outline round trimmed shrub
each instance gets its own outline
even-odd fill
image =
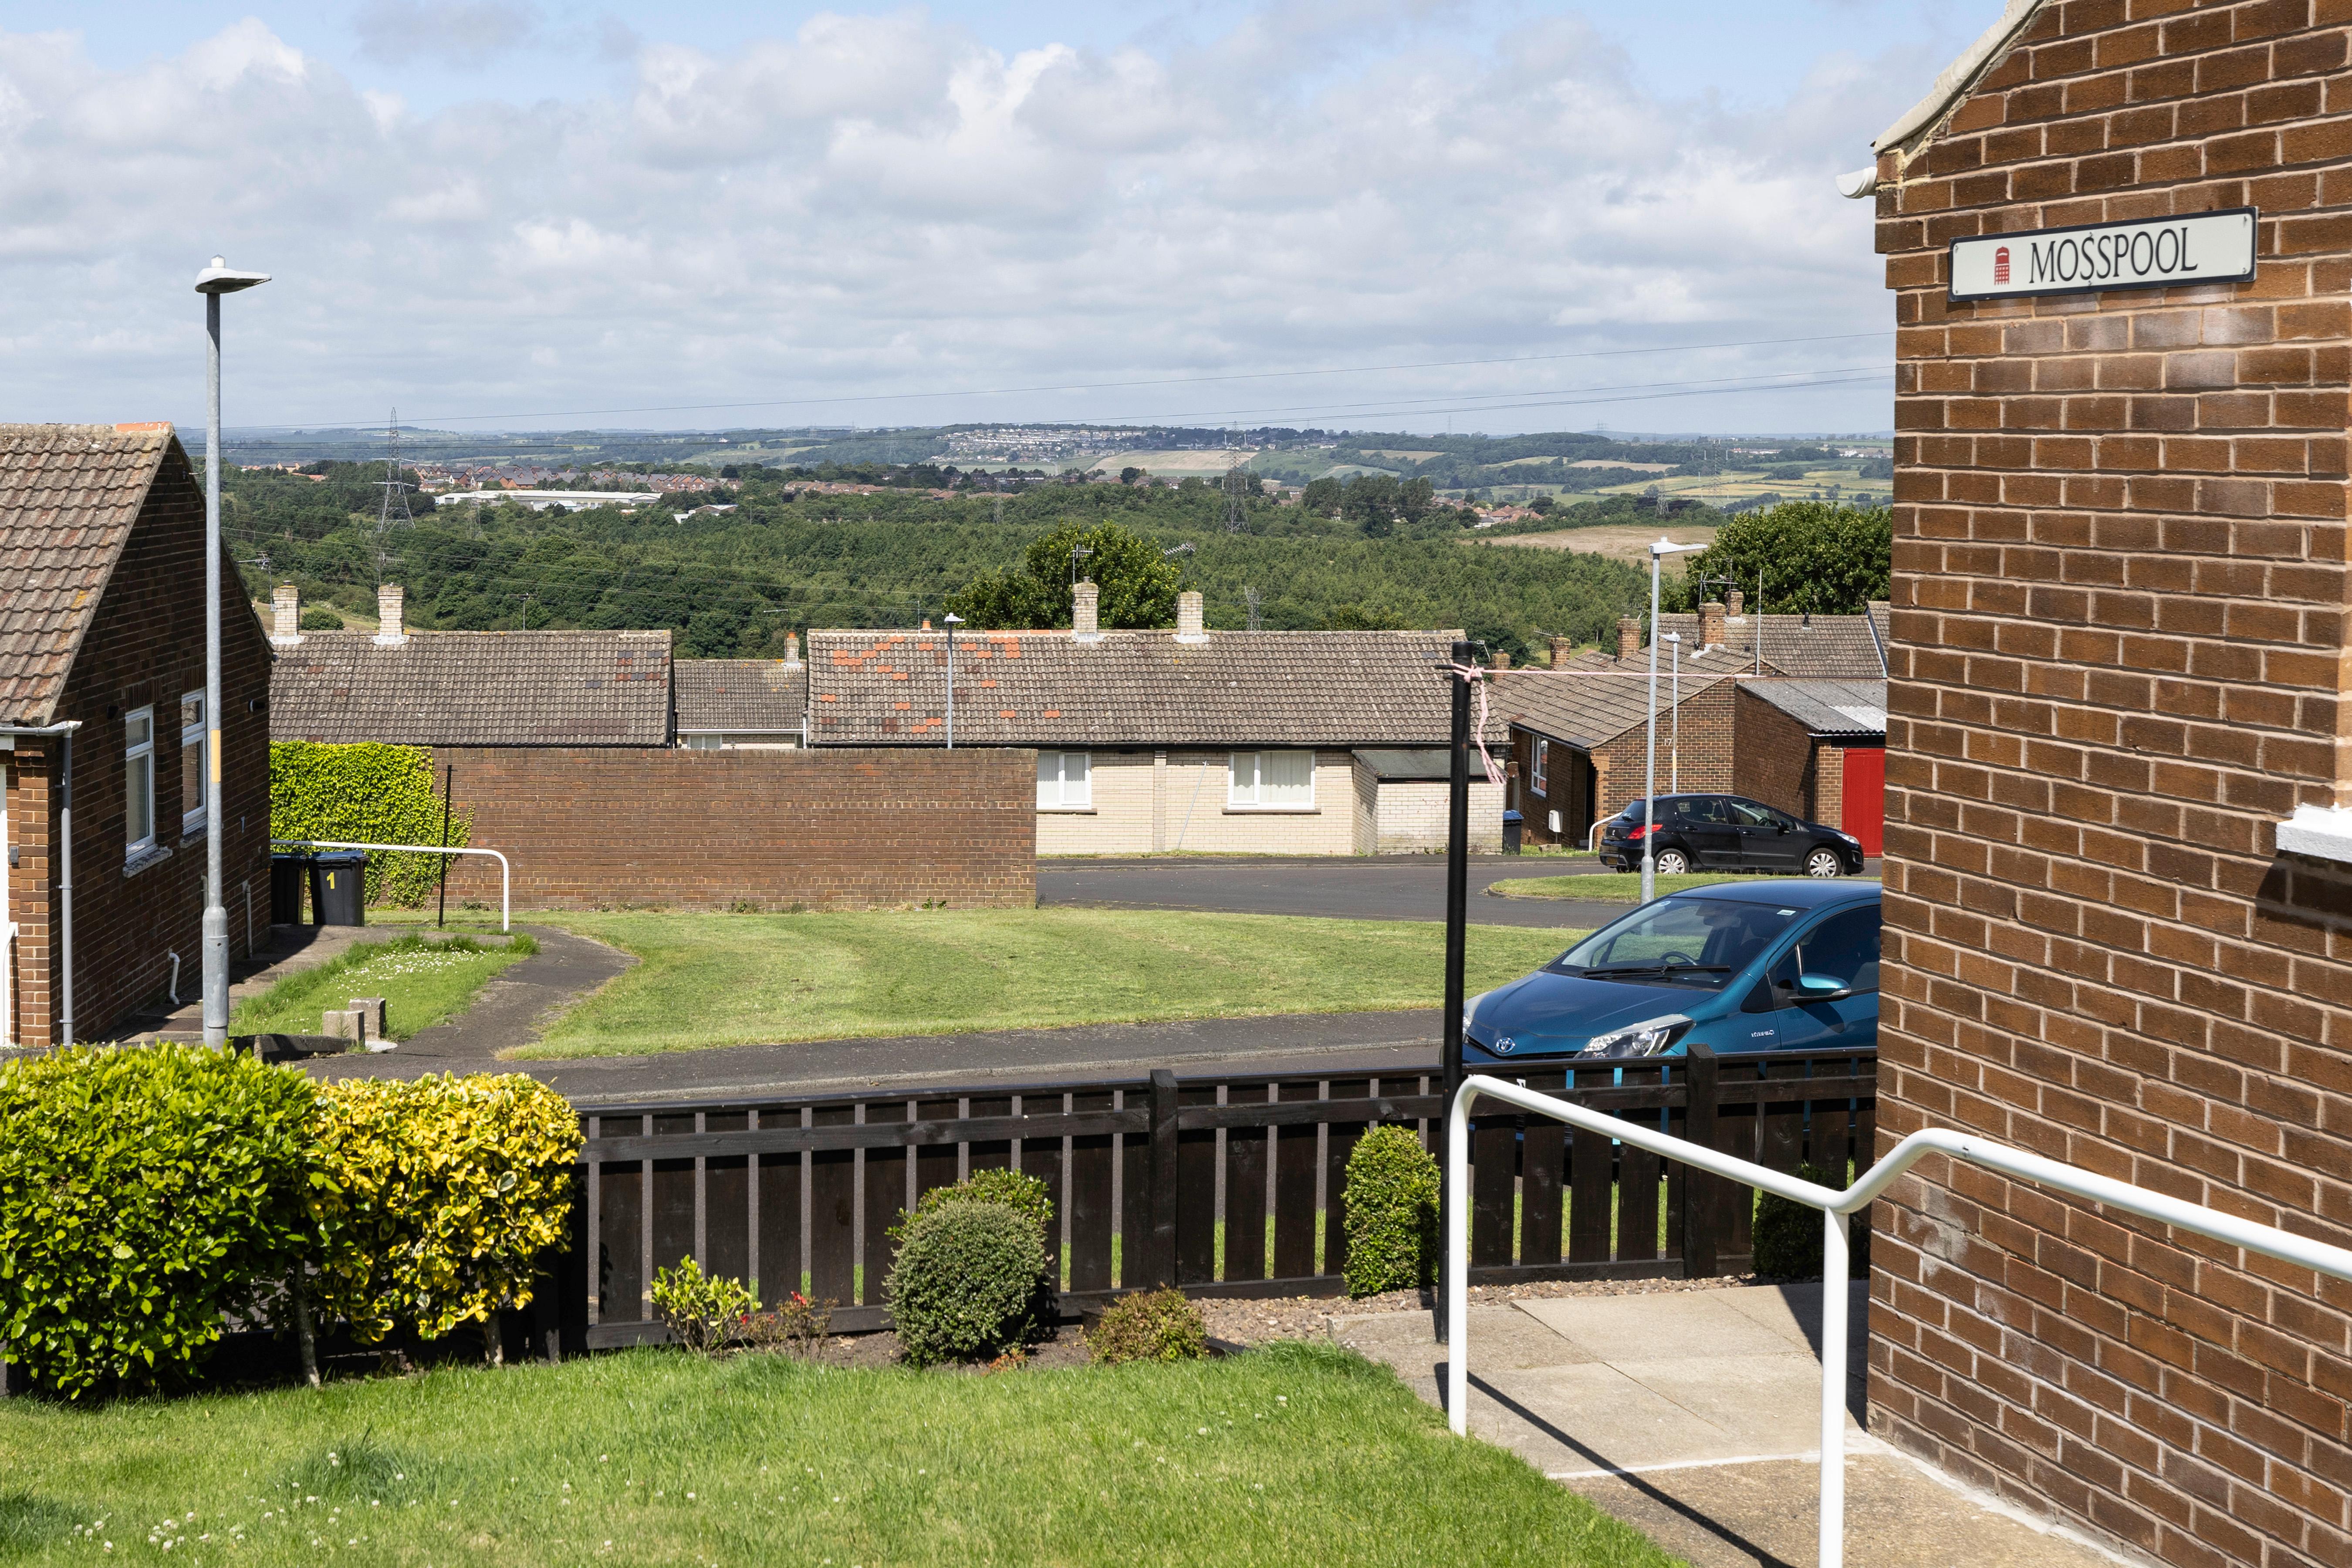
[[[924,1192],[912,1213],[901,1212],[900,1222],[888,1232],[893,1239],[902,1239],[911,1220],[955,1202],[986,1202],[1001,1204],[1030,1217],[1037,1226],[1042,1244],[1048,1244],[1053,1235],[1054,1208],[1047,1183],[1037,1177],[1006,1168],[984,1168],[974,1171],[961,1182]]]
[[[1038,1226],[1032,1217],[999,1202],[961,1201],[942,1204],[908,1220],[884,1292],[908,1362],[919,1366],[1003,1352],[1025,1343],[1050,1317],[1054,1292]]]
[[[1438,1255],[1439,1166],[1412,1129],[1399,1124],[1372,1127],[1358,1142],[1347,1164],[1344,1191],[1347,1255],[1342,1274],[1352,1297],[1432,1284]]]
[[[1760,1190],[1757,1193],[1752,1231],[1752,1268],[1757,1274],[1788,1279],[1819,1279],[1822,1273],[1824,1236],[1821,1211]],[[1867,1274],[1869,1232],[1867,1211],[1849,1217],[1849,1279]],[[1801,1163],[1795,1173],[1799,1179],[1836,1190],[1845,1185],[1845,1181],[1832,1171],[1809,1162]]]
[[[1106,1365],[1138,1361],[1165,1363],[1199,1359],[1207,1353],[1206,1326],[1199,1309],[1179,1290],[1171,1288],[1124,1296],[1106,1309],[1097,1327],[1086,1336],[1092,1359]]]
[[[142,1048],[69,1048],[0,1067],[0,1341],[37,1383],[70,1397],[104,1387],[173,1383],[195,1369],[221,1338],[223,1314],[257,1315],[316,1236],[305,1205],[315,1171],[312,1140],[319,1090],[303,1072],[215,1049],[161,1044]]]

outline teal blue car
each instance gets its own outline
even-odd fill
[[[1472,999],[1465,1007],[1465,1062],[1473,1072],[1535,1059],[1549,1064],[1619,1061],[1685,1053],[1700,1042],[1718,1052],[1871,1049],[1876,1044],[1881,905],[1879,882],[1805,879],[1725,882],[1655,900],[1592,933],[1538,971]]]

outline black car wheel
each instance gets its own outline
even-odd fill
[[[1804,872],[1810,877],[1821,879],[1836,878],[1845,874],[1844,859],[1835,851],[1826,847],[1819,847],[1809,852],[1804,863]]]
[[[1689,871],[1689,864],[1686,855],[1680,849],[1669,848],[1658,852],[1655,858],[1655,872],[1662,875],[1683,875]]]

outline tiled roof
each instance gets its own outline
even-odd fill
[[[677,732],[800,733],[809,682],[807,666],[775,660],[677,659],[672,666]]]
[[[50,723],[78,648],[152,484],[168,457],[186,475],[187,460],[167,424],[119,429],[110,426],[0,425],[0,722]]]
[[[299,645],[278,648],[271,685],[271,731],[273,739],[451,746],[664,746],[669,742],[670,634],[667,631],[550,631],[411,633],[403,644],[381,647],[368,632],[305,632]]]
[[[1460,632],[1212,632],[1203,643],[1181,644],[1168,631],[1112,631],[1082,645],[1068,631],[990,631],[958,636],[956,740],[959,744],[1163,747],[1248,745],[1402,746],[1445,743],[1451,713],[1441,671]],[[945,637],[929,632],[818,631],[809,634],[811,742],[816,745],[941,744],[944,739]]]
[[[1681,634],[1684,669],[1736,667],[1737,672],[1757,672],[1757,636],[1762,636],[1762,674],[1810,679],[1879,679],[1887,674],[1882,652],[1885,621],[1875,605],[1871,614],[1848,616],[1749,615],[1726,623],[1725,640],[1720,649],[1698,652],[1699,616],[1692,613],[1664,613],[1656,617],[1659,637]],[[1649,657],[1646,646],[1629,661],[1613,661],[1620,667],[1647,668]],[[1660,643],[1661,669],[1667,668],[1669,649]]]
[[[1742,681],[1742,689],[1797,719],[1814,735],[1844,737],[1884,735],[1885,731],[1887,688],[1885,680],[1853,681],[1770,679]]]
[[[1510,723],[1587,750],[1606,742],[1643,723],[1649,713],[1647,671],[1511,671],[1497,676],[1494,708]],[[1729,671],[1710,675],[1694,675],[1686,665],[1680,684],[1682,702],[1688,704],[1696,696],[1733,677]],[[1657,684],[1657,711],[1663,718],[1674,710],[1672,685],[1663,675]]]

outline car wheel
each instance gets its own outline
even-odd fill
[[[1810,877],[1823,879],[1839,877],[1844,874],[1843,859],[1836,852],[1827,847],[1818,847],[1810,852],[1804,865],[1805,873]]]
[[[1684,875],[1690,869],[1687,858],[1683,850],[1667,849],[1658,853],[1655,858],[1655,872],[1662,875]]]

